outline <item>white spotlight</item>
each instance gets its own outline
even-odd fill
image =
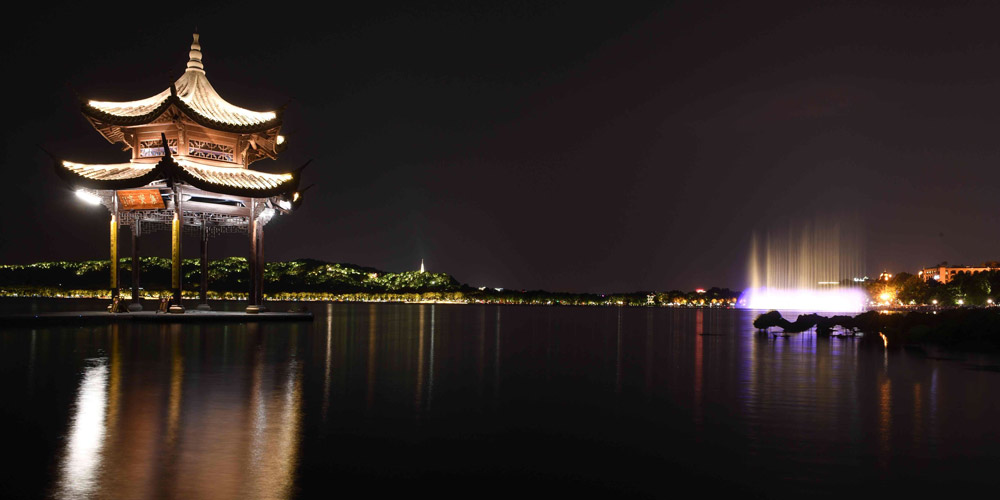
[[[77,189],[75,193],[77,197],[86,202],[93,205],[98,205],[102,201],[100,197],[94,194],[82,189]]]

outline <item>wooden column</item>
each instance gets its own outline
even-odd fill
[[[180,189],[175,185],[173,189],[174,215],[171,226],[172,230],[172,266],[171,283],[173,295],[173,306],[181,306],[182,293],[181,246],[181,237],[183,229],[183,220],[182,203]],[[182,310],[176,312],[183,312],[183,308]]]
[[[118,246],[118,227],[117,210],[111,214],[110,229],[110,285],[113,299],[119,297],[119,269]],[[114,205],[117,209],[117,204]]]
[[[255,265],[258,267],[255,273],[256,281],[255,286],[256,302],[261,309],[264,310],[263,287],[265,262],[263,255],[263,229],[264,225],[262,221],[258,220],[256,227],[256,237],[257,241],[255,247],[256,254],[255,259]]]
[[[132,266],[132,281],[131,285],[132,291],[132,299],[133,309],[141,310],[141,299],[139,290],[140,284],[139,285],[141,263],[139,259],[139,243],[141,228],[141,221],[136,220],[132,228],[132,244],[131,248],[132,254],[131,258]]]
[[[200,262],[201,268],[201,274],[199,296],[200,302],[199,309],[207,309],[208,268],[208,241],[207,218],[202,218],[201,245],[201,258]]]
[[[257,240],[256,236],[257,230],[257,220],[255,216],[256,200],[252,198],[250,200],[250,219],[248,227],[248,235],[250,243],[249,253],[247,262],[250,277],[249,281],[248,300],[247,312],[253,312],[258,305],[255,292],[256,288],[256,275],[257,271],[256,260],[257,252],[256,248],[257,244]]]

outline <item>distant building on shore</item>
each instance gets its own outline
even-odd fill
[[[1000,262],[993,261],[989,261],[980,266],[948,266],[946,262],[936,266],[923,268],[918,274],[925,282],[930,281],[938,281],[941,283],[948,283],[958,275],[965,274],[975,274],[992,271],[1000,271]]]

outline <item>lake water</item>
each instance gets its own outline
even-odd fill
[[[293,498],[401,494],[444,498],[608,494],[657,497],[685,494],[736,493],[747,496],[951,494],[1000,483],[1000,376],[997,358],[981,355],[928,355],[806,333],[776,338],[754,332],[751,312],[735,310],[314,303],[314,323],[246,325],[135,325],[25,329],[4,327],[0,333],[0,421],[8,463],[0,467],[0,498]],[[52,301],[5,301],[1,309],[52,308]],[[57,307],[93,307],[93,303],[63,301]]]

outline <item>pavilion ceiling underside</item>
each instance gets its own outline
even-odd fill
[[[130,163],[97,165],[68,162],[57,162],[56,169],[60,176],[73,186],[93,189],[125,189],[142,187],[157,180],[171,178],[185,182],[205,191],[237,196],[258,197],[267,197],[290,193],[297,188],[298,180],[294,174],[272,174],[243,168],[210,166],[182,159],[175,161],[165,159],[156,164],[142,164]]]

